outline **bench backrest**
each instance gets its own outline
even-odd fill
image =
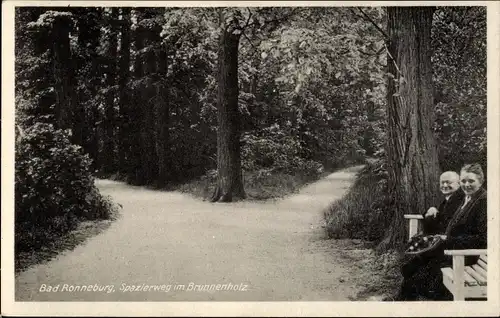
[[[487,286],[487,255],[481,255],[476,264],[469,266],[464,266],[464,280],[465,286]],[[448,268],[442,273],[449,276],[453,281],[453,272],[451,268]]]

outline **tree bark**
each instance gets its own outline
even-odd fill
[[[245,197],[242,179],[240,148],[240,123],[238,107],[238,49],[240,38],[240,34],[234,34],[232,26],[221,30],[219,41],[218,64],[217,119],[218,123],[217,138],[217,164],[218,172],[217,185],[210,201],[231,202],[233,199]]]
[[[381,244],[381,248],[389,248],[398,247],[405,241],[407,226],[402,215],[421,213],[435,204],[439,194],[438,189],[439,170],[436,141],[431,128],[434,122],[433,103],[433,90],[430,40],[432,19],[434,9],[429,7],[389,7],[388,12],[388,34],[390,38],[388,61],[388,69],[395,79],[389,79],[387,94],[387,109],[388,131],[387,149],[389,178],[389,194],[393,199],[394,213],[392,217],[392,223],[386,237]]]
[[[98,88],[101,83],[101,77],[99,73],[99,69],[100,59],[97,51],[100,41],[101,28],[99,22],[101,16],[101,12],[99,8],[82,8],[78,7],[71,10],[78,16],[78,43],[79,47],[82,51],[79,56],[77,69],[79,82],[85,84],[80,84],[78,92],[79,95],[77,108],[75,114],[75,126],[74,130],[75,142],[81,144],[85,152],[90,154],[90,156],[93,160],[92,167],[94,170],[100,167],[99,152],[99,137],[97,133],[97,123],[99,119],[98,107],[95,98],[98,93]]]
[[[55,114],[57,127],[62,129],[73,128],[73,117],[74,105],[76,104],[74,78],[74,72],[73,61],[71,56],[70,41],[70,34],[72,27],[72,23],[69,17],[57,17],[54,22],[51,33],[52,51],[54,58],[54,66],[55,94],[56,98],[55,107]]]

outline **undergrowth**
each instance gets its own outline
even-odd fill
[[[393,300],[398,293],[402,281],[402,277],[400,272],[401,260],[401,255],[396,251],[389,251],[381,254],[372,250],[369,256],[363,262],[361,260],[362,274],[356,277],[362,287],[353,300]]]
[[[109,198],[101,195],[94,183],[94,178],[91,171],[91,160],[81,147],[71,143],[71,131],[56,129],[54,125],[38,122],[33,125],[25,128],[16,141],[15,162],[15,257],[16,265],[23,261],[25,255],[34,255],[51,246],[62,237],[74,230],[83,222],[109,220],[117,207]]]
[[[119,216],[117,210],[114,210],[108,219],[85,221],[79,223],[76,228],[64,234],[58,235],[36,250],[21,251],[16,255],[15,262],[15,274],[18,274],[32,266],[48,262],[63,252],[72,250],[90,238],[99,234],[106,230]]]
[[[355,239],[361,239],[371,241],[378,241],[382,239],[389,224],[391,218],[386,215],[389,210],[386,207],[387,203],[386,192],[387,181],[384,168],[378,160],[374,162],[367,163],[365,167],[357,173],[355,181],[343,198],[332,203],[324,212],[324,216],[326,224],[326,230],[328,237],[338,239],[342,238]]]
[[[391,201],[387,194],[387,174],[385,165],[383,160],[374,160],[366,163],[364,168],[357,173],[355,180],[344,197],[334,202],[324,211],[325,227],[328,238],[337,239],[358,239],[372,243],[371,251],[364,259],[352,260],[354,264],[362,269],[361,274],[357,279],[362,289],[353,300],[391,300],[398,292],[402,279],[400,271],[402,256],[399,250],[387,250],[379,248],[379,244],[383,239],[390,224],[392,215],[388,215],[392,210],[390,206]]]
[[[278,198],[295,193],[306,185],[319,179],[330,172],[323,171],[316,174],[298,172],[293,174],[284,172],[265,170],[258,170],[256,171],[243,171],[243,179],[244,187],[247,199],[254,200],[262,200]],[[202,177],[195,179],[177,186],[175,190],[190,194],[201,199],[209,199],[213,192],[216,182],[216,172],[212,170]]]

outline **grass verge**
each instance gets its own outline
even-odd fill
[[[360,301],[368,301],[372,300],[376,301],[380,301],[384,299],[392,301],[398,292],[402,282],[402,277],[400,273],[400,258],[397,252],[388,252],[381,254],[377,254],[372,248],[363,259],[352,259],[353,264],[358,264],[362,269],[355,279],[359,281],[361,289],[353,300]]]
[[[380,251],[377,244],[383,239],[392,216],[388,214],[390,210],[387,203],[390,201],[386,193],[387,180],[384,167],[381,161],[374,160],[367,163],[363,169],[358,172],[354,182],[344,197],[334,202],[324,212],[326,234],[328,238],[339,240],[361,240],[369,247],[365,250],[361,249],[343,250],[342,255],[351,263],[355,269],[353,276],[361,290],[353,300],[373,300],[392,299],[397,293],[400,287],[402,279],[400,272],[401,256],[398,251]]]
[[[386,180],[383,176],[379,174],[377,163],[369,163],[361,170],[356,174],[356,179],[345,196],[331,204],[324,212],[324,216],[328,238],[343,239],[360,239],[370,241],[378,241],[382,239],[389,224],[390,218],[387,214],[387,210],[385,206],[386,197],[385,192]]]
[[[51,240],[45,245],[37,249],[33,249],[19,252],[15,258],[15,274],[17,275],[32,266],[48,262],[56,257],[63,252],[72,250],[92,237],[101,233],[109,227],[118,217],[118,213],[117,209],[111,210],[109,219],[100,219],[80,222],[75,229],[68,232],[58,237]]]
[[[325,172],[318,174],[295,173],[295,174],[281,172],[257,171],[244,171],[243,176],[244,188],[248,199],[253,200],[263,200],[279,198],[295,193],[308,184],[324,177],[331,172]],[[178,191],[190,194],[201,199],[209,199],[213,192],[216,182],[216,175],[213,173],[209,173],[201,177],[179,185],[172,189]]]
[[[392,299],[398,292],[402,279],[399,269],[399,258],[398,254],[393,252],[380,254],[375,251],[373,242],[357,239],[325,239],[325,245],[335,257],[338,263],[343,266],[346,271],[346,275],[339,278],[339,282],[351,286],[356,292],[354,295],[347,298],[352,301],[380,301],[384,299]]]

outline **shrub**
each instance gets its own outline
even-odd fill
[[[70,131],[56,130],[51,124],[37,123],[23,131],[23,136],[18,142],[16,151],[15,174],[15,236],[16,252],[43,246],[49,241],[65,233],[74,228],[80,220],[89,219],[108,218],[112,207],[111,202],[101,196],[94,184],[94,179],[91,173],[90,166],[91,162],[88,155],[84,155],[81,147],[71,144],[69,140]]]
[[[343,198],[333,203],[324,213],[327,234],[331,238],[351,238],[375,241],[382,239],[391,219],[388,215],[390,211],[388,198],[386,193],[387,181],[387,173],[385,169],[385,164],[383,160],[378,160],[368,164],[356,175],[356,180],[347,193]]]
[[[242,151],[242,165],[245,170],[250,171],[256,171],[260,170],[269,172],[274,171],[288,173],[300,172],[309,175],[317,175],[321,173],[323,169],[322,165],[315,161],[301,158],[302,148],[299,138],[290,133],[287,128],[282,128],[277,124],[265,128],[258,132],[245,133],[242,137],[243,144]]]

